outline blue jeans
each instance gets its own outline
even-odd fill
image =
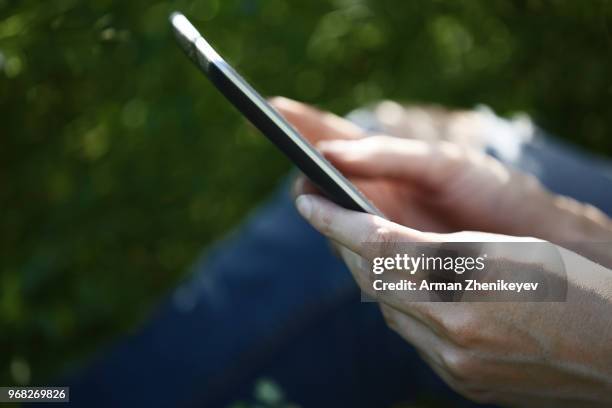
[[[92,407],[123,406],[189,406],[222,407],[238,400],[250,401],[254,382],[261,377],[275,380],[289,400],[305,407],[370,407],[429,398],[452,402],[453,406],[471,405],[444,385],[418,357],[413,348],[385,326],[376,304],[360,302],[360,293],[345,266],[331,254],[327,242],[297,215],[284,185],[273,197],[227,238],[207,251],[194,265],[190,280],[179,287],[159,308],[143,328],[104,353],[91,365],[70,382],[72,405]],[[487,151],[506,163],[536,174],[551,190],[593,204],[612,216],[612,165],[541,135],[521,147],[519,156],[510,160],[493,145]]]

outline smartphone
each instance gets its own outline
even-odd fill
[[[367,198],[326,159],[257,92],[217,53],[183,14],[175,12],[169,17],[177,42],[187,55],[225,97],[262,133],[274,144],[330,199],[339,205],[348,209],[384,216]]]

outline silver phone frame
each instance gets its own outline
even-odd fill
[[[222,58],[183,14],[179,12],[173,12],[170,17],[170,21],[179,44],[190,58],[195,62],[200,69],[207,73],[212,63],[225,74],[227,78],[231,81],[270,119],[290,138],[293,143],[321,169],[352,199],[368,213],[384,217],[382,213],[360,193],[358,189],[347,179],[326,159],[290,124],[253,88]]]

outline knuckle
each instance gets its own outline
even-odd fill
[[[364,252],[370,257],[381,256],[392,256],[397,249],[397,244],[401,239],[399,233],[385,222],[374,219],[374,222],[369,232],[365,235],[366,239],[364,243]]]
[[[465,164],[471,160],[470,152],[466,149],[454,143],[448,142],[440,142],[437,146],[437,157],[448,164],[451,168],[454,166],[460,166]]]
[[[475,375],[478,371],[478,362],[472,355],[462,350],[454,348],[448,348],[442,352],[441,357],[442,364],[449,373],[462,384],[468,384],[473,380]]]
[[[384,308],[381,308],[383,316],[387,326],[394,331],[398,332],[399,326],[397,320],[394,316],[392,312],[387,309],[388,308],[382,307]]]
[[[465,349],[475,349],[483,342],[482,333],[480,326],[481,322],[477,317],[472,314],[464,314],[460,316],[453,315],[444,317],[440,323],[447,332],[449,339],[458,346]]]
[[[320,231],[324,235],[329,236],[333,231],[333,214],[325,207],[320,206],[316,206],[313,210],[312,216],[312,220],[315,225]]]
[[[476,389],[465,387],[462,388],[457,391],[468,399],[481,404],[485,404],[494,402],[493,396],[490,391],[480,389]]]
[[[374,226],[371,231],[367,238],[368,242],[375,243],[381,243],[379,244],[389,243],[393,241],[393,232],[389,228],[382,226]]]
[[[434,147],[434,158],[431,176],[436,185],[443,189],[453,181],[462,175],[473,163],[472,157],[462,148],[450,142],[441,142]]]
[[[383,134],[375,134],[370,136],[363,140],[372,148],[379,148],[384,146],[388,146],[389,143],[392,143],[397,139],[390,136]]]
[[[515,171],[512,175],[516,183],[524,188],[529,192],[534,192],[538,191],[542,189],[542,185],[540,181],[534,176],[532,174]]]

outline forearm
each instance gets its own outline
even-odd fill
[[[530,176],[515,174],[509,186],[514,193],[511,201],[516,209],[516,215],[513,225],[510,225],[504,233],[520,236],[531,236],[551,242],[575,252],[607,267],[612,267],[612,220],[602,211],[591,205],[580,202],[572,198],[555,194],[545,189],[537,180]]]
[[[574,363],[576,368],[582,367],[585,381],[589,377],[593,387],[599,391],[592,394],[612,395],[612,345],[609,340],[612,336],[612,270],[583,258],[570,251],[562,249],[561,253],[566,269],[568,284],[566,302],[557,304],[552,307],[558,307],[564,316],[559,322],[561,330],[565,334],[554,341],[554,349],[550,351],[558,356],[561,362],[566,362],[569,370]]]

